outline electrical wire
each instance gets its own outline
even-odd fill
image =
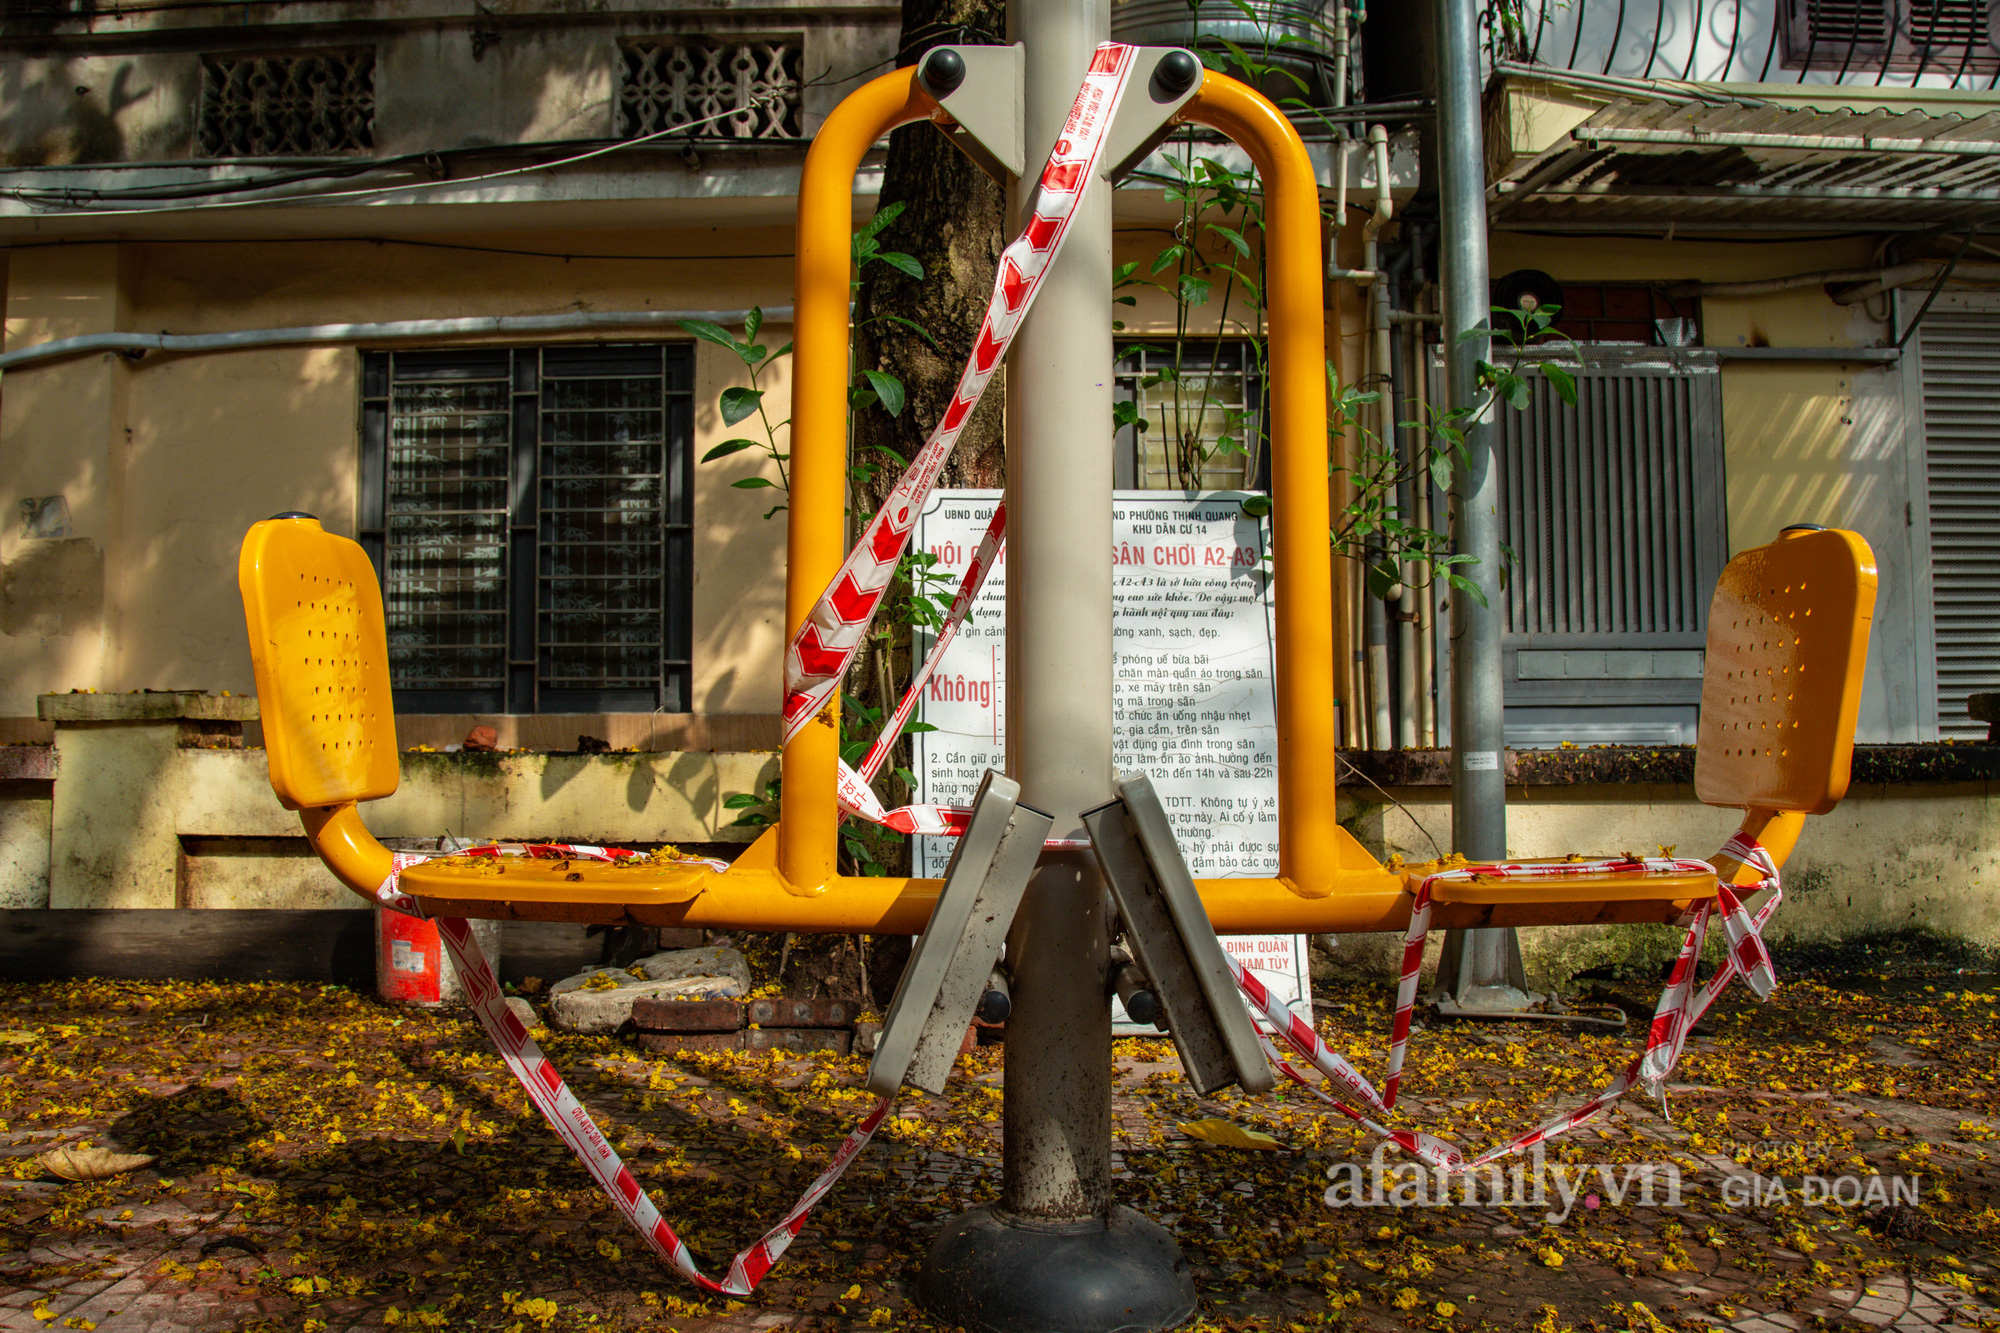
[[[568,157],[463,178],[406,182],[396,184],[268,198],[223,200],[193,205],[127,209],[99,209],[79,208],[73,216],[111,217],[152,215],[303,203],[395,193],[399,191],[437,188],[445,185],[464,186],[571,165],[685,133],[699,126],[732,117],[779,100],[775,95],[753,98],[746,106],[733,108],[693,122],[629,140],[623,140]],[[28,197],[31,192],[18,189],[4,192],[31,206],[41,202]]]
[[[561,252],[388,237],[358,236],[302,236],[294,237],[170,237],[126,242],[154,246],[199,245],[226,245],[242,247],[283,244],[305,244],[317,246],[346,243],[419,248],[570,261],[581,260],[605,260],[625,262],[707,262],[719,260],[743,260],[796,259],[795,252],[652,254],[584,252]],[[0,253],[88,245],[103,245],[105,241],[94,239],[67,239],[0,244]]]

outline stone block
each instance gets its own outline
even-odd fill
[[[643,997],[669,998],[678,995],[695,995],[705,998],[730,998],[741,995],[747,986],[739,986],[734,977],[692,976],[663,980],[642,979],[620,969],[600,968],[560,981],[551,989],[550,1009],[553,1026],[582,1034],[607,1034],[616,1032],[632,1020],[634,1004]],[[592,977],[607,977],[614,983],[608,988],[589,987]]]
[[[729,946],[716,945],[699,948],[661,951],[638,960],[633,967],[651,981],[664,981],[697,976],[726,977],[738,981],[739,989],[733,994],[746,995],[753,988],[749,966],[741,952]]]

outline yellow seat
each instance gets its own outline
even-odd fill
[[[1847,789],[1877,578],[1872,552],[1858,533],[1802,527],[1787,529],[1774,543],[1738,554],[1725,568],[1710,605],[1695,774],[1696,795],[1706,804],[1744,810],[1741,831],[1759,840],[1781,864],[1795,843],[1805,816],[1833,810]],[[1432,884],[1435,925],[1451,927],[1669,921],[1716,892],[1715,876],[1620,873],[1549,879],[1446,879]],[[1429,863],[1404,870],[1410,892],[1442,866]],[[1745,882],[1755,882],[1756,874],[1726,863],[1717,869]]]

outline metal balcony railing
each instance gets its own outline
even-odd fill
[[[1501,69],[1527,67],[1560,70],[1588,79],[1902,87],[1990,91],[2000,79],[2000,5],[1993,0],[1491,0],[1486,9],[1489,51]]]

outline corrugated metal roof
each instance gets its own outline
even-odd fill
[[[1551,149],[1515,163],[1489,186],[1489,212],[1494,224],[1553,224],[1596,228],[1623,224],[1782,227],[1920,227],[2000,215],[2000,111],[1973,118],[1912,111],[1821,111],[1796,107],[1622,99],[1603,107]]]

